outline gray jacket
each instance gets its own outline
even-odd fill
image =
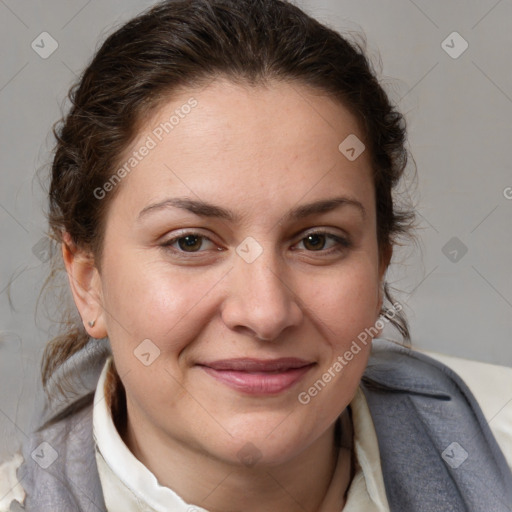
[[[374,340],[372,354],[361,384],[368,403],[377,434],[387,498],[392,512],[512,512],[512,475],[479,406],[464,382],[450,369],[429,357],[384,340]],[[65,363],[52,380],[54,384],[79,379],[80,392],[64,396],[61,401],[45,408],[42,418],[63,417],[59,421],[33,434],[22,450],[25,461],[18,471],[18,477],[26,492],[25,510],[33,512],[106,512],[95,457],[95,448],[92,432],[92,407],[93,395],[100,372],[110,351],[107,340],[92,340],[89,344]],[[78,412],[66,417],[66,410],[70,403],[80,399],[85,406]]]

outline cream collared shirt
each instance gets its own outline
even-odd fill
[[[205,508],[185,503],[173,490],[159,485],[156,478],[143,464],[138,461],[121,439],[114,425],[104,398],[104,383],[109,360],[104,367],[96,389],[93,417],[93,429],[96,446],[96,459],[108,512],[164,512],[204,512]],[[424,352],[453,369],[466,383],[479,403],[494,435],[504,454],[508,464],[512,468],[512,368],[462,359],[429,352]],[[351,404],[354,432],[354,447],[356,459],[356,473],[350,485],[344,512],[389,512],[383,481],[377,439],[366,400],[359,388]],[[0,512],[8,512],[11,501],[15,499],[22,503],[26,494],[16,477],[16,470],[24,460],[19,453],[13,459],[0,465]],[[336,512],[331,503],[337,503],[336,477],[341,468],[337,468],[323,505],[323,512]]]

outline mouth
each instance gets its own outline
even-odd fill
[[[252,395],[273,395],[278,394],[288,389],[301,380],[304,376],[316,363],[296,358],[286,358],[267,360],[244,358],[220,360],[197,365],[209,376],[233,389]]]

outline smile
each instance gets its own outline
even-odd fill
[[[258,395],[270,395],[280,393],[288,389],[298,382],[315,364],[304,360],[293,358],[285,358],[273,360],[237,359],[217,361],[199,365],[206,373],[218,381],[232,388],[247,394]]]

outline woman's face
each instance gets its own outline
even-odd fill
[[[127,162],[118,193],[108,209],[103,257],[98,286],[102,309],[98,311],[97,329],[104,329],[110,340],[117,369],[126,389],[129,419],[163,441],[177,441],[182,448],[206,453],[217,459],[238,464],[254,449],[261,463],[278,464],[294,457],[325,433],[352,399],[368,360],[369,344],[352,345],[362,331],[375,324],[381,305],[381,280],[386,264],[380,264],[376,234],[375,198],[368,152],[354,145],[354,137],[363,138],[355,118],[341,105],[301,85],[274,82],[268,87],[242,87],[219,79],[204,88],[180,93],[161,109],[140,132],[120,167]]]

